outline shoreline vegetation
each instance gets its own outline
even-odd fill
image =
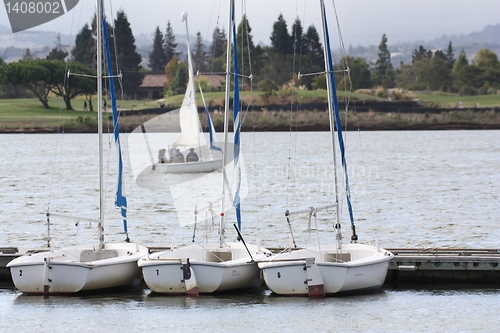
[[[353,93],[347,114],[342,100],[343,96],[339,96],[339,106],[342,111],[343,128],[348,131],[421,130],[453,130],[500,129],[500,100],[497,95],[471,96],[435,95],[416,95],[414,99],[390,101],[386,98],[378,98],[374,96],[364,96]],[[252,94],[243,95],[242,131],[329,131],[327,105],[324,99],[310,93],[296,96],[297,102],[291,104],[291,96],[265,98]],[[74,100],[73,105],[82,107],[76,110],[62,110],[64,103],[54,98],[50,101],[51,110],[43,109],[36,97],[29,99],[0,99],[0,133],[97,133],[97,113],[93,111],[83,111],[83,100]],[[122,132],[129,133],[143,123],[159,115],[179,107],[183,96],[175,96],[167,100],[149,101],[123,101],[120,105],[120,128]],[[224,100],[216,93],[210,93],[205,96],[215,128],[220,133],[223,129],[223,110]],[[105,131],[112,127],[111,114],[103,120]],[[204,110],[202,105],[198,105],[200,111],[202,126],[206,127],[206,119],[203,114]]]

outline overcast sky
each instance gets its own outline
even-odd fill
[[[443,35],[457,35],[480,31],[487,25],[500,23],[500,0],[336,0],[335,2],[345,45],[379,45],[382,34],[386,34],[390,44],[400,41],[430,40]],[[163,33],[169,20],[175,35],[185,35],[185,28],[180,18],[183,11],[189,11],[189,31],[192,36],[201,31],[203,38],[211,41],[211,35],[218,22],[220,27],[227,27],[227,0],[113,0],[104,0],[107,12],[113,11],[113,17],[116,17],[116,10],[124,9],[135,35],[142,33],[153,33],[158,25]],[[289,31],[296,17],[300,18],[305,29],[313,23],[319,32],[320,26],[318,0],[236,0],[237,18],[241,16],[244,3],[255,43],[262,42],[269,46],[273,24],[281,12],[287,23]],[[41,31],[52,31],[75,35],[85,22],[90,22],[95,6],[95,0],[80,0],[78,5],[70,12],[52,21],[31,29]],[[0,24],[10,27],[5,7],[0,10]],[[333,21],[332,0],[326,0],[328,11],[328,17]]]

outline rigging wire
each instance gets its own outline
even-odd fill
[[[242,18],[245,17],[244,25],[242,25],[242,51],[244,50],[243,45],[246,36],[247,52],[249,68],[249,76],[246,77],[249,79],[250,91],[250,97],[247,106],[246,110],[243,112],[243,116],[240,123],[242,127],[249,111],[250,105],[252,113],[254,110],[253,108],[254,104],[253,99],[254,95],[253,84],[253,76],[252,61],[250,45],[250,30],[248,18],[246,15],[247,13],[246,1],[242,0]],[[255,131],[255,120],[252,116],[252,131],[253,148],[252,152],[253,154],[253,161],[257,161],[256,150],[257,145],[255,139],[256,138]],[[260,238],[260,219],[259,215],[260,209],[256,209],[257,229],[257,238]],[[255,198],[254,198],[256,207],[258,207],[259,198],[258,193],[254,190]],[[254,181],[257,181],[256,168],[253,168],[254,174]],[[240,52],[242,53],[242,67],[244,63],[244,52]],[[243,66],[241,72],[244,73]],[[244,87],[243,83],[241,86]],[[241,104],[241,98],[240,101]]]
[[[212,50],[211,66],[210,71],[210,82],[212,81],[211,78],[212,74],[214,73],[215,59],[215,51],[217,46],[217,42],[219,39],[218,37],[217,39],[213,39]],[[221,6],[221,0],[219,0],[219,7],[217,12],[216,27],[214,30],[214,34],[216,30],[219,31],[220,18]],[[223,74],[225,75],[226,73],[224,72]],[[214,5],[215,7],[215,3],[214,1]]]
[[[292,165],[292,155],[296,162],[297,154],[297,143],[298,137],[297,132],[297,128],[295,125],[295,140],[293,140],[294,128],[293,114],[294,112],[294,105],[296,107],[295,111],[298,111],[298,105],[294,104],[294,101],[296,101],[295,91],[296,81],[295,77],[297,56],[297,27],[295,24],[295,31],[293,31],[294,40],[293,47],[292,74],[292,93],[290,106],[289,127],[289,142],[287,170],[286,197],[285,207],[288,209],[290,206],[290,201],[294,202],[295,191],[292,192],[292,199],[289,198],[289,189],[292,185],[291,174],[296,174],[291,171],[295,164]],[[302,53],[302,38],[300,39],[298,72],[300,73]],[[296,0],[296,16],[298,17],[299,8],[298,10],[299,0]],[[304,1],[303,19],[305,19],[305,15],[306,1]],[[300,78],[300,74],[297,74],[297,85]],[[292,180],[296,182],[296,179]]]
[[[59,149],[62,151],[64,147],[64,137],[59,134],[64,133],[63,110],[64,102],[64,98],[65,97],[61,96],[59,107],[59,113],[57,131],[56,135],[53,160],[52,165],[52,170],[48,189],[49,193],[47,197],[47,212],[49,212],[53,195],[57,197],[57,194],[53,194],[53,189],[55,185],[55,181],[56,173],[57,171],[57,176],[62,169],[62,164],[63,160],[59,158],[59,165],[58,162],[58,158],[57,158]],[[69,80],[69,76],[65,74],[69,72],[69,62],[65,62],[65,67],[62,91],[64,96],[66,92],[65,86],[67,86]],[[69,37],[68,37],[70,41],[73,40],[73,29],[75,18],[75,12],[77,11],[72,11]],[[80,6],[80,9],[77,24],[78,27],[80,20],[83,6]],[[50,229],[50,225],[53,225],[47,217],[47,225],[49,231]],[[48,233],[48,245],[50,248],[50,236]],[[61,143],[58,141],[61,136]],[[58,154],[62,156],[64,154]],[[56,188],[58,191],[59,187]]]
[[[374,226],[375,236],[378,240],[378,227],[379,225],[378,220],[375,215],[372,197],[370,189],[370,183],[369,179],[371,172],[367,173],[370,168],[367,168],[367,165],[364,152],[364,148],[361,136],[361,130],[360,130],[358,117],[355,117],[356,120],[357,131],[358,139],[360,147],[361,155],[361,159],[363,166],[365,181],[370,209],[370,213],[372,218],[372,223]],[[355,116],[357,115],[355,101],[353,101],[353,111]],[[372,242],[367,239],[370,243]]]
[[[116,105],[117,111],[117,116],[115,121],[118,125],[123,109],[124,111],[124,94],[122,68],[120,67],[118,54],[118,46],[116,40],[116,35],[115,24],[111,25],[113,33],[113,40],[115,56],[116,75],[108,79],[113,80],[117,79],[119,85],[120,101],[120,106]],[[128,193],[133,194],[135,180],[132,172],[125,172],[126,169],[132,170],[131,163],[131,159],[128,147],[128,140],[123,140],[119,139],[119,145],[122,156],[122,164],[125,155],[129,168],[123,168],[121,180],[123,188],[127,187]],[[126,241],[129,242],[128,230],[130,227],[128,223],[131,219],[131,214],[128,213],[132,211],[130,206],[127,202],[127,228],[123,231],[126,235]],[[109,4],[111,16],[112,18],[114,12],[112,2],[112,0],[109,0]],[[125,174],[129,173],[129,182],[125,182]],[[113,143],[114,141],[114,133],[109,137],[113,136]],[[109,107],[112,108],[112,101]],[[116,99],[116,90],[115,92],[115,103]],[[137,226],[139,224],[133,224],[133,226]],[[112,209],[115,209],[114,204]]]
[[[344,96],[345,106],[345,124],[344,141],[347,142],[346,137],[347,133],[348,113],[350,106],[351,96],[353,87],[351,78],[350,73],[350,69],[347,58],[339,21],[335,4],[335,0],[332,0],[333,7],[337,25],[341,55],[342,62],[344,70],[344,80],[342,80],[344,84],[344,90],[348,93]],[[367,174],[366,161],[364,155],[364,151],[361,136],[361,131],[359,125],[359,120],[355,117],[353,118],[356,119],[356,126],[361,150],[362,160],[364,168],[365,174],[365,180],[368,191],[368,195],[370,206],[370,210],[375,228],[375,235],[378,239],[378,224],[375,217],[373,205],[369,183],[368,175]],[[353,106],[354,114],[356,115],[356,108],[355,101],[353,101]]]

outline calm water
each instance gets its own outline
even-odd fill
[[[423,332],[462,331],[496,331],[500,324],[498,318],[490,315],[500,312],[500,288],[453,288],[389,289],[373,295],[315,300],[275,297],[265,290],[237,295],[205,296],[198,299],[156,296],[141,288],[129,293],[92,296],[40,298],[24,296],[9,288],[0,289],[0,329],[19,332],[46,331],[168,331],[274,331],[304,332],[309,331],[419,331]],[[356,224],[360,239],[370,241],[378,239],[383,247],[445,247],[498,248],[500,211],[500,131],[424,131],[420,132],[377,132],[347,133],[348,163]],[[96,135],[74,134],[57,137],[53,135],[1,135],[0,148],[4,157],[0,162],[0,219],[1,225],[0,246],[17,246],[22,251],[44,246],[47,229],[44,212],[48,209],[76,216],[96,217],[97,213]],[[242,189],[243,232],[248,243],[260,237],[263,246],[287,246],[290,239],[284,213],[286,207],[299,208],[330,203],[333,189],[328,133],[244,133],[242,137],[244,158],[244,185]],[[193,179],[157,179],[137,185],[136,180],[149,161],[147,152],[135,149],[140,138],[124,137],[126,170],[125,185],[129,203],[129,232],[132,240],[147,246],[170,245],[173,237],[178,245],[190,241],[193,228],[180,226],[186,217],[177,213],[187,208],[192,217],[193,205],[206,203],[206,197],[220,191],[221,175],[217,173]],[[55,247],[93,241],[95,237],[95,225],[53,220],[51,228]],[[123,241],[122,224],[113,205],[115,174],[106,174],[107,187],[106,215],[111,217],[106,226],[107,241]],[[297,217],[291,222],[297,245],[304,246],[316,239],[316,234],[305,233],[306,217]],[[151,136],[150,143],[154,155],[169,144]],[[321,212],[316,219],[321,232],[323,223],[331,220],[332,212]],[[331,242],[331,234],[320,232],[321,241]],[[114,166],[114,147],[109,151],[110,165]],[[349,226],[345,224],[344,235],[348,238]]]
[[[80,297],[52,297],[24,296],[9,290],[0,290],[0,330],[7,332],[96,332],[306,332],[498,332],[499,320],[497,315],[500,310],[499,289],[471,289],[465,290],[427,289],[399,290],[393,289],[370,295],[350,297],[317,299],[274,297],[262,291],[229,296],[204,296],[197,298],[154,296],[142,290],[133,293]]]

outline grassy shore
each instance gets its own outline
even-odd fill
[[[415,98],[420,100],[422,105],[440,108],[438,112],[422,112],[414,111],[410,113],[398,112],[379,112],[371,109],[367,112],[350,111],[342,116],[347,130],[423,130],[448,129],[500,129],[500,116],[498,109],[500,102],[498,95],[471,96],[464,97],[442,94],[416,94]],[[71,101],[76,110],[65,110],[61,100],[54,98],[49,101],[50,109],[44,109],[39,101],[34,99],[0,99],[0,133],[54,133],[58,131],[71,132],[96,132],[97,124],[96,112],[83,112],[83,98]],[[328,130],[328,115],[325,109],[291,111],[266,111],[265,107],[256,111],[251,107],[242,116],[242,130],[247,131]],[[250,105],[264,105],[273,104],[290,105],[294,101],[301,103],[316,103],[325,101],[324,91],[298,91],[296,95],[284,93],[265,96],[261,93],[244,92],[241,97],[244,103]],[[144,122],[158,115],[156,114],[144,114],[142,115],[128,115],[119,119],[122,132],[129,132]],[[157,108],[157,101],[142,101],[132,100],[118,103],[121,110],[139,110]],[[223,108],[224,100],[223,93],[218,92],[204,94],[209,106]],[[367,100],[384,101],[388,99],[360,93],[354,93],[349,96],[355,104]],[[174,96],[163,101],[169,107],[179,107],[184,96]],[[223,116],[220,112],[211,116],[218,132],[222,130]],[[105,118],[104,126],[113,127],[109,113]],[[462,103],[463,109],[454,109],[458,102]],[[343,99],[345,95],[339,94],[339,99]]]

